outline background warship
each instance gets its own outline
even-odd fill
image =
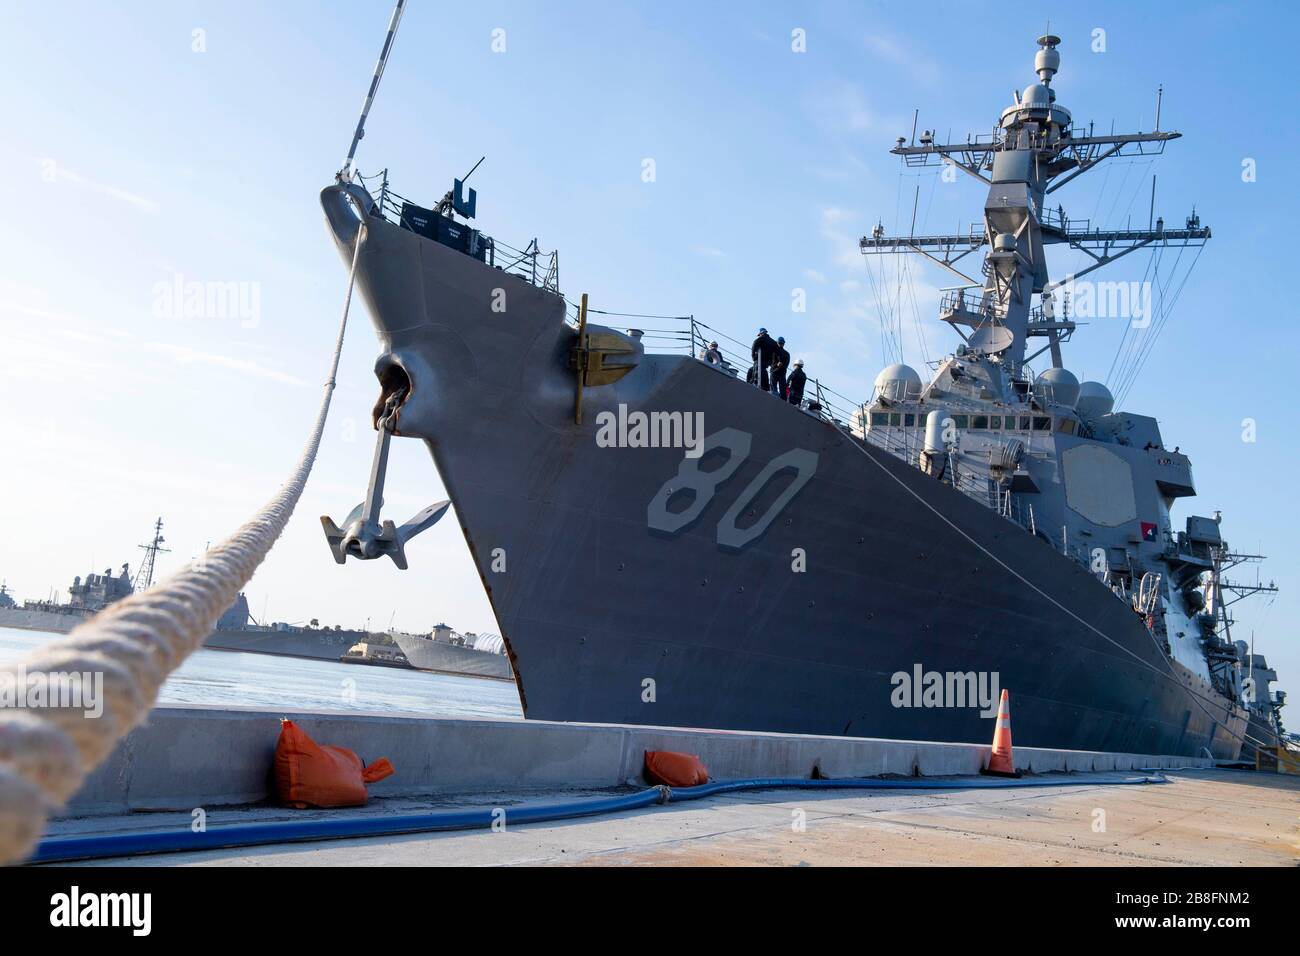
[[[509,662],[504,653],[504,646],[499,636],[488,634],[460,634],[444,623],[435,624],[429,635],[418,635],[391,631],[390,636],[412,667],[433,672],[464,674],[506,680],[513,678]]]
[[[941,315],[964,339],[928,380],[899,363],[882,371],[868,403],[843,402],[818,385],[799,408],[749,386],[728,368],[696,360],[698,323],[690,322],[688,355],[649,353],[646,333],[594,325],[560,293],[557,258],[532,245],[517,251],[469,226],[476,197],[460,180],[434,210],[405,201],[383,181],[376,196],[346,166],[321,199],[338,250],[354,273],[381,340],[375,420],[384,454],[389,434],[422,438],[434,458],[498,619],[526,717],[986,743],[991,729],[971,702],[899,706],[898,675],[992,676],[1013,694],[1017,743],[1076,749],[1239,757],[1253,713],[1275,712],[1282,698],[1250,682],[1249,658],[1230,638],[1224,569],[1252,557],[1231,552],[1214,517],[1188,516],[1177,529],[1170,509],[1195,491],[1188,457],[1166,447],[1154,417],[1117,411],[1105,385],[1079,381],[1063,367],[1062,345],[1076,329],[1058,284],[1049,280],[1045,249],[1060,244],[1089,253],[1095,263],[1068,281],[1141,247],[1201,246],[1211,235],[1193,214],[1181,228],[1100,229],[1049,208],[1046,194],[1113,156],[1159,151],[1177,132],[1109,134],[1076,127],[1051,85],[1060,63],[1057,36],[1043,36],[1035,60],[1036,79],[1003,111],[994,132],[951,145],[900,140],[893,151],[910,164],[948,163],[987,187],[983,221],[966,235],[862,238],[863,253],[922,252],[963,279],[942,301]],[[336,556],[376,557],[395,545],[391,528],[354,526],[347,536],[326,519]],[[598,433],[643,412],[652,432],[607,446]],[[701,455],[682,449],[682,422],[702,411],[707,426]],[[982,280],[955,271],[957,261],[984,249]],[[1051,365],[1036,376],[1028,363],[1045,352]],[[384,474],[378,450],[371,491]]]
[[[511,679],[510,669],[496,635],[461,635],[442,623],[426,636],[392,631],[380,632],[323,626],[314,621],[307,626],[283,622],[258,623],[252,616],[246,595],[241,592],[232,606],[218,618],[217,627],[203,642],[205,648],[322,660],[370,663],[393,663],[452,675]],[[74,578],[67,602],[52,598],[16,603],[4,585],[0,585],[0,626],[54,633],[67,633],[105,607],[153,584],[156,556],[167,551],[159,517],[150,542],[139,546],[146,554],[134,576],[126,563],[115,576],[111,569]],[[370,654],[350,653],[357,646],[369,647]]]

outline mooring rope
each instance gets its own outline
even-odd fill
[[[232,535],[153,588],[116,602],[63,637],[49,641],[15,664],[0,668],[0,680],[23,695],[34,686],[68,688],[68,675],[102,675],[102,714],[88,714],[85,700],[45,700],[41,706],[0,707],[0,865],[21,861],[34,849],[50,813],[64,805],[127,732],[147,716],[166,677],[199,647],[254,573],[284,529],[302,493],[316,457],[331,402],[351,304],[359,252],[367,231],[363,220],[357,232],[339,330],[317,418],[296,468],[274,498]]]

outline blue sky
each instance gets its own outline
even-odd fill
[[[1159,418],[1166,441],[1192,456],[1200,498],[1179,503],[1174,518],[1220,509],[1233,546],[1272,555],[1262,572],[1285,588],[1279,599],[1239,604],[1239,626],[1300,690],[1300,654],[1292,628],[1300,582],[1290,482],[1299,463],[1289,416],[1297,344],[1290,270],[1273,232],[1295,222],[1296,84],[1282,44],[1300,20],[1288,4],[1017,4],[924,4],[448,3],[411,0],[358,160],[364,173],[387,166],[400,193],[431,203],[478,158],[479,227],[509,242],[558,249],[565,292],[590,292],[594,308],[694,315],[741,339],[762,324],[786,336],[813,373],[852,397],[864,396],[887,355],[868,273],[855,241],[879,219],[890,233],[905,232],[918,194],[918,230],[947,231],[976,221],[984,195],[976,182],[905,170],[886,150],[911,129],[913,108],[941,140],[989,130],[1014,90],[1031,83],[1034,40],[1048,25],[1062,37],[1058,101],[1102,129],[1150,130],[1158,84],[1165,87],[1162,127],[1186,133],[1160,159],[1094,171],[1058,194],[1070,215],[1143,223],[1155,172],[1158,211],[1179,223],[1193,204],[1215,234],[1125,405]],[[346,275],[325,234],[316,196],[343,158],[390,10],[388,2],[48,4],[4,1],[1,159],[9,181],[0,240],[0,575],[20,597],[40,597],[85,571],[136,560],[153,518],[163,514],[172,551],[159,565],[171,569],[232,529],[273,491],[294,461],[316,404]],[[316,516],[344,514],[362,495],[370,457],[375,338],[363,320],[353,327],[319,467],[287,535],[248,588],[255,615],[423,629],[441,618],[464,630],[495,629],[456,527],[442,524],[414,544],[409,573],[378,562],[337,568],[328,556]],[[257,320],[159,315],[156,288],[177,278],[256,289]],[[432,463],[417,442],[394,443],[389,505],[403,516],[442,494]],[[1123,329],[1118,320],[1097,320],[1067,346],[1067,365],[1084,377],[1105,378]],[[911,272],[929,358],[955,344],[934,318],[935,290],[950,278],[917,262]],[[1142,252],[1110,268],[1105,279],[1140,279],[1148,261]],[[905,359],[919,367],[925,358],[909,308],[903,335]],[[793,289],[807,290],[807,313],[790,311]],[[806,30],[807,52],[791,52],[793,29]],[[1242,419],[1256,420],[1257,441],[1242,441]],[[1256,160],[1257,181],[1241,181],[1245,158]],[[1052,261],[1058,276],[1078,261],[1064,255]],[[642,182],[644,159],[655,160],[655,182]],[[1096,29],[1105,30],[1105,52],[1090,51]],[[505,30],[505,52],[491,50],[496,29]]]

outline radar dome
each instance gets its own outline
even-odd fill
[[[1035,393],[1043,400],[1047,402],[1071,407],[1075,405],[1080,393],[1080,386],[1077,378],[1068,370],[1061,368],[1049,368],[1038,376],[1035,382]]]
[[[1107,387],[1102,383],[1093,381],[1086,381],[1080,384],[1076,408],[1080,416],[1087,420],[1094,420],[1109,414],[1113,410],[1114,402],[1113,396]]]
[[[876,378],[874,384],[878,395],[895,400],[919,396],[921,389],[921,380],[919,374],[909,366],[902,364],[893,364],[882,370]]]
[[[1021,108],[1034,109],[1048,109],[1051,105],[1052,98],[1050,88],[1040,83],[1027,86],[1021,98]]]

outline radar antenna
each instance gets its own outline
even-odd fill
[[[150,543],[137,546],[145,551],[145,556],[133,582],[133,589],[138,592],[146,590],[151,586],[154,575],[156,557],[158,553],[169,553],[171,549],[161,547],[165,539],[162,533],[162,518],[158,517],[155,524],[155,535]]]
[[[998,356],[1015,378],[1035,356],[1050,349],[1053,367],[1062,367],[1060,346],[1077,327],[1073,321],[1033,302],[1033,295],[1043,295],[1143,247],[1200,247],[1212,233],[1193,215],[1182,229],[1165,227],[1163,218],[1154,220],[1148,229],[1102,229],[1087,221],[1068,217],[1059,202],[1053,209],[1046,197],[1111,157],[1159,155],[1168,141],[1181,137],[1175,130],[1096,135],[1091,128],[1075,127],[1070,111],[1058,103],[1053,81],[1060,67],[1059,36],[1040,36],[1033,69],[1038,77],[1004,109],[993,133],[968,136],[965,142],[939,143],[928,133],[912,144],[900,137],[891,151],[911,167],[950,165],[989,188],[982,221],[965,232],[943,235],[887,236],[878,228],[859,242],[862,254],[920,253],[953,274],[968,287],[982,286],[982,294],[945,299],[939,315],[969,342],[975,331],[997,327],[1006,332],[981,332],[977,346]],[[1086,267],[1061,281],[1050,281],[1044,251],[1050,245],[1066,245],[1091,259]],[[980,281],[956,268],[967,257],[987,247]],[[1026,356],[1027,339],[1045,337],[1048,344]]]

